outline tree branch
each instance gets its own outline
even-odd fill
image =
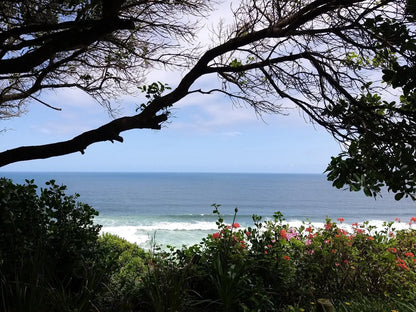
[[[123,117],[112,121],[96,129],[85,132],[77,136],[70,140],[56,143],[36,146],[25,146],[5,151],[0,154],[0,167],[16,162],[35,159],[42,159],[69,154],[77,152],[84,154],[86,148],[91,144],[104,141],[114,141],[123,142],[123,139],[120,135],[121,132],[134,129],[154,129],[159,130],[161,127],[161,123],[167,120],[168,114],[166,113],[154,116],[150,118],[145,118],[146,114],[142,113],[137,115],[129,117]]]
[[[97,22],[94,26],[87,30],[72,29],[61,32],[55,34],[54,40],[50,40],[42,46],[35,50],[19,57],[2,60],[0,60],[0,74],[17,73],[22,73],[27,72],[51,58],[58,52],[69,51],[90,45],[96,41],[102,39],[102,36],[116,30],[123,29],[133,29],[135,24],[130,21],[117,20],[112,21],[104,20]]]

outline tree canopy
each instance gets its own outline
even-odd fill
[[[194,47],[190,41],[202,16],[210,10],[210,1],[142,1],[126,0],[8,1],[0,2],[0,118],[18,117],[26,100],[40,100],[39,95],[43,89],[78,88],[90,94],[111,110],[111,100],[116,95],[130,92],[132,87],[141,86],[150,101],[141,106],[135,115],[118,118],[99,128],[83,133],[68,141],[36,146],[17,147],[0,153],[0,166],[24,160],[45,158],[83,151],[91,144],[106,140],[123,142],[120,132],[140,128],[160,129],[162,123],[168,120],[170,107],[188,95],[194,93],[206,94],[220,91],[229,96],[232,101],[248,103],[257,113],[282,113],[283,102],[288,100],[301,109],[311,121],[325,128],[343,146],[343,152],[332,159],[327,169],[328,177],[337,188],[349,186],[352,191],[363,190],[368,196],[375,196],[384,185],[399,199],[404,196],[416,197],[416,73],[415,2],[411,0],[242,0],[233,12],[233,21],[219,28],[216,41],[208,47]],[[168,90],[163,83],[148,83],[146,74],[159,65],[183,68],[186,72],[175,88]],[[217,75],[220,80],[218,85],[205,90],[194,87],[196,81],[204,75]]]

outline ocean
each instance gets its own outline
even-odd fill
[[[212,213],[213,209],[212,204],[221,205],[219,209],[228,224],[232,222],[234,211],[238,207],[237,221],[243,227],[253,226],[252,214],[262,216],[264,220],[269,220],[276,211],[282,212],[287,222],[292,226],[298,226],[303,222],[310,222],[315,226],[322,226],[327,216],[335,220],[341,217],[345,219],[345,226],[358,222],[368,221],[378,227],[385,221],[392,221],[398,217],[403,221],[397,226],[406,227],[411,217],[416,216],[416,203],[405,199],[398,202],[394,200],[393,194],[385,192],[382,198],[368,198],[361,192],[334,189],[323,174],[262,174],[216,173],[71,173],[44,173],[0,172],[0,175],[11,179],[17,183],[24,183],[24,179],[33,179],[40,188],[45,182],[53,178],[58,184],[68,185],[67,194],[80,193],[79,201],[89,204],[99,212],[99,216],[95,218],[95,222],[103,226],[102,231],[115,234],[148,250],[154,242],[163,248],[169,245],[178,247],[197,243],[204,237],[216,231],[216,217]]]

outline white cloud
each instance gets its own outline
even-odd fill
[[[35,125],[30,128],[35,132],[39,132],[44,135],[64,137],[69,136],[75,136],[89,130],[94,129],[88,124],[80,122],[76,122],[72,120],[73,121],[67,121],[62,123],[58,121],[53,121],[40,125],[42,126]]]
[[[242,135],[242,133],[238,131],[228,131],[230,132],[225,132],[221,134],[222,136],[229,137],[234,137]]]

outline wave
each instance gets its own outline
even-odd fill
[[[122,226],[105,226],[102,228],[106,229],[111,228],[115,229],[121,227],[133,228],[137,231],[142,231],[151,232],[163,230],[166,231],[198,231],[217,230],[217,225],[213,222],[198,222],[194,223],[184,222],[162,222],[149,225],[141,225],[131,226],[133,225],[126,226],[120,225]]]
[[[184,244],[189,245],[196,244],[204,237],[210,233],[215,232],[217,229],[215,222],[154,222],[153,224],[145,225],[141,224],[135,225],[117,225],[103,226],[101,232],[104,233],[110,233],[125,239],[130,242],[135,243],[144,248],[149,248],[149,244],[154,236],[156,236],[157,241],[165,245],[170,245],[179,246]]]

